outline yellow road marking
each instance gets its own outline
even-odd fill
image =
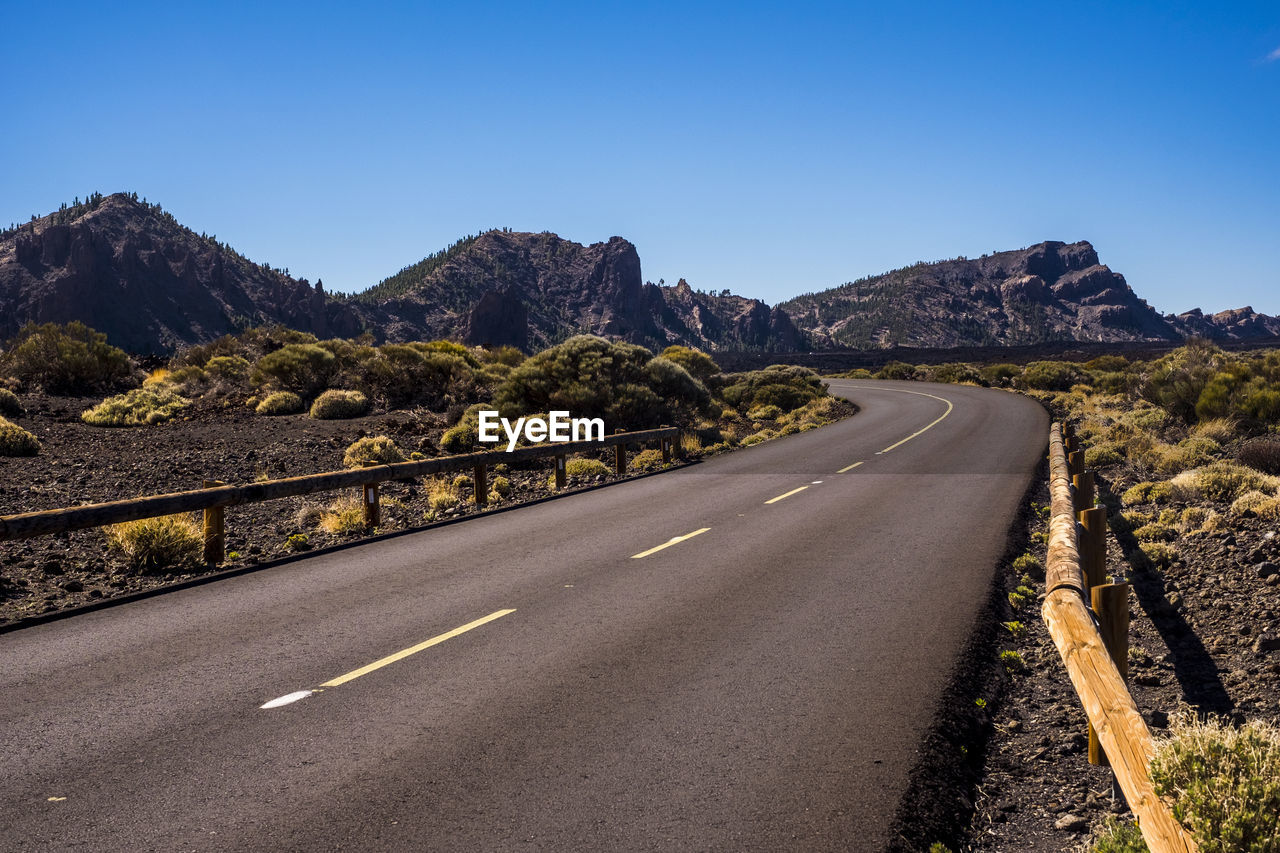
[[[764,502],[766,505],[775,503],[809,488],[807,485],[792,490],[781,495],[775,497]]]
[[[674,537],[663,544],[636,554],[632,555],[632,559],[642,558],[684,541],[706,532],[711,529],[708,527],[699,529],[685,535]]]
[[[941,397],[923,392],[892,388],[878,388],[871,386],[844,385],[838,387],[871,390],[893,391],[928,397],[947,404],[947,409],[941,416],[916,432],[880,451],[876,455],[887,453],[927,431],[947,417],[952,411],[954,407],[951,401]]]
[[[323,688],[338,686],[448,640],[480,626],[514,612],[516,609],[503,609],[408,648],[385,657],[358,669],[354,670],[322,684]]]
[[[67,797],[52,796],[48,798],[48,802],[59,802],[66,801]]]
[[[842,474],[847,472],[865,463],[862,461],[858,461],[836,472]]]

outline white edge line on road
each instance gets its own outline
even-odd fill
[[[810,487],[806,485],[777,496],[764,502],[767,505],[775,503],[805,490]]]
[[[260,709],[272,709],[284,706],[311,696],[316,691],[310,690],[300,690],[274,699],[260,706]]]
[[[685,535],[674,537],[662,544],[636,554],[632,555],[631,559],[636,559],[643,558],[664,549],[709,531],[710,527],[699,529]]]
[[[872,386],[843,385],[838,387],[869,390],[894,391],[900,393],[905,393],[928,397],[947,404],[947,409],[942,415],[924,427],[901,440],[876,453],[876,455],[881,455],[889,452],[924,433],[939,423],[951,413],[954,407],[952,401],[932,394],[904,389],[888,388],[877,388]],[[834,383],[828,383],[829,387]]]

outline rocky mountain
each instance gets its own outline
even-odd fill
[[[164,353],[181,344],[205,341],[255,325],[280,323],[324,337],[358,334],[364,326],[357,312],[327,297],[319,281],[314,287],[267,266],[254,263],[213,239],[188,230],[161,208],[138,200],[136,195],[121,193],[105,197],[98,195],[0,234],[0,339],[10,337],[25,323],[82,321],[107,334],[110,342],[135,353]]]
[[[835,345],[864,349],[903,346],[947,347],[1033,344],[1056,340],[1105,341],[1175,339],[1177,334],[1167,321],[1131,290],[1123,277],[1102,264],[1090,243],[1045,242],[1022,250],[998,253],[973,260],[964,258],[911,266],[782,303],[800,327]]]
[[[784,312],[743,297],[697,293],[684,281],[672,288],[643,281],[637,247],[620,237],[585,246],[549,233],[530,233],[495,230],[461,240],[448,250],[409,267],[351,300],[369,316],[371,325],[393,339],[457,338],[473,344],[509,344],[525,349],[539,349],[580,333],[592,333],[660,349],[671,344],[686,344],[709,350],[755,349],[776,350],[801,348],[806,341]]]
[[[792,299],[779,305],[819,344],[865,349],[899,346],[942,348],[952,347],[1030,345],[1057,341],[1108,342],[1179,340],[1192,334],[1227,341],[1280,334],[1280,319],[1261,315],[1248,308],[1205,316],[1199,309],[1178,316],[1162,315],[1135,294],[1122,276],[1101,263],[1091,243],[1045,242],[1020,250],[915,265]]]
[[[696,293],[685,283],[671,289],[643,281],[636,246],[619,237],[587,247],[552,235],[494,231],[463,239],[354,297],[336,296],[264,264],[255,264],[213,238],[195,234],[158,206],[123,193],[90,198],[0,233],[0,340],[10,337],[25,323],[82,321],[108,335],[108,341],[135,353],[156,354],[258,325],[281,324],[323,337],[354,336],[366,330],[385,340],[451,338],[471,343],[510,344],[526,349],[543,347],[585,331],[659,348],[676,343],[708,349],[797,349],[806,342],[784,313],[753,299]]]
[[[833,347],[851,348],[1005,346],[1056,342],[1176,341],[1190,334],[1229,341],[1280,335],[1280,320],[1246,308],[1207,315],[1197,309],[1176,316],[1159,314],[1132,291],[1123,276],[1102,265],[1091,244],[1050,242],[1011,252],[919,264],[792,299],[774,307],[724,291],[714,294],[695,290],[683,279],[673,287],[644,281],[637,247],[620,237],[585,246],[550,234],[495,230],[464,238],[355,296],[333,295],[268,265],[254,263],[212,237],[195,234],[158,206],[121,192],[107,197],[97,195],[0,233],[0,341],[11,336],[25,323],[82,321],[106,334],[112,343],[139,354],[158,354],[258,325],[281,324],[324,337],[356,335],[366,330],[385,340],[449,338],[475,344],[509,344],[531,351],[586,331],[655,348],[679,343],[711,351],[791,351]]]

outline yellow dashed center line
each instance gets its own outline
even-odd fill
[[[636,554],[632,555],[631,559],[637,559],[645,557],[684,541],[706,532],[711,528],[705,527],[681,536],[674,537],[666,542],[662,544]]]
[[[837,472],[842,474],[847,472],[865,463],[863,461],[859,461],[838,470]]]
[[[764,502],[766,505],[775,503],[809,488],[809,486],[805,485],[797,488],[775,497]]]
[[[469,623],[378,660],[326,682],[321,685],[322,688],[336,687],[431,647],[437,645],[487,623],[513,613],[516,609],[503,609]]]

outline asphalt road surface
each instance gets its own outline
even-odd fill
[[[1048,419],[1037,404],[1013,394],[959,386],[836,380],[832,389],[863,407],[856,418],[657,476],[304,560],[0,636],[0,850],[30,850],[883,850],[921,740],[982,603],[1017,505],[1043,452]]]

